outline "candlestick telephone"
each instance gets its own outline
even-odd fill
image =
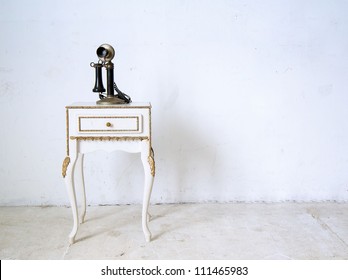
[[[115,52],[114,48],[108,44],[103,44],[97,48],[96,53],[99,59],[97,63],[91,62],[90,65],[91,67],[95,68],[95,85],[92,91],[94,92],[98,92],[100,100],[99,99],[96,103],[100,105],[121,104],[126,104],[131,102],[131,97],[121,91],[117,86],[114,80],[114,65],[111,60],[114,58]],[[107,80],[107,88],[106,91],[103,85],[102,71],[103,66],[106,70]],[[114,89],[117,94],[114,94]]]

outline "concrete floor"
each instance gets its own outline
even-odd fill
[[[68,246],[68,235],[72,226],[71,208],[62,207],[0,207],[0,259],[184,259],[348,259],[348,203],[269,203],[188,204],[153,205],[149,208],[153,216],[150,225],[154,240],[146,244],[141,227],[141,205],[109,206],[89,207],[87,211],[86,222],[81,225],[74,245]]]

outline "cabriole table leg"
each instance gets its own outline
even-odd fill
[[[85,186],[84,182],[83,165],[84,154],[82,153],[78,153],[75,168],[75,173],[76,185],[80,186],[79,187],[81,196],[80,195],[81,205],[81,209],[79,217],[79,219],[81,225],[84,221],[86,212],[86,201]]]
[[[149,242],[151,241],[151,233],[148,227],[148,222],[150,216],[148,212],[149,203],[151,195],[154,180],[155,172],[155,164],[153,151],[150,146],[149,141],[142,141],[141,157],[144,169],[145,177],[144,192],[143,197],[142,220],[142,226],[146,241]]]
[[[65,177],[65,181],[70,202],[73,216],[73,227],[71,232],[69,235],[69,241],[72,245],[75,241],[75,237],[77,233],[79,223],[78,220],[78,212],[76,200],[76,195],[73,175],[76,161],[76,156],[72,156],[70,157],[66,157],[63,163],[63,176]]]

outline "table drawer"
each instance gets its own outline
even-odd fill
[[[109,132],[140,133],[142,132],[142,115],[129,115],[125,116],[78,116],[78,133],[100,132],[104,132],[109,133]]]

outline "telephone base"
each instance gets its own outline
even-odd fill
[[[97,101],[96,103],[99,105],[103,105],[120,104],[126,104],[126,102],[122,99],[119,98],[115,96],[113,96],[107,97],[109,96],[106,97],[102,99]]]

